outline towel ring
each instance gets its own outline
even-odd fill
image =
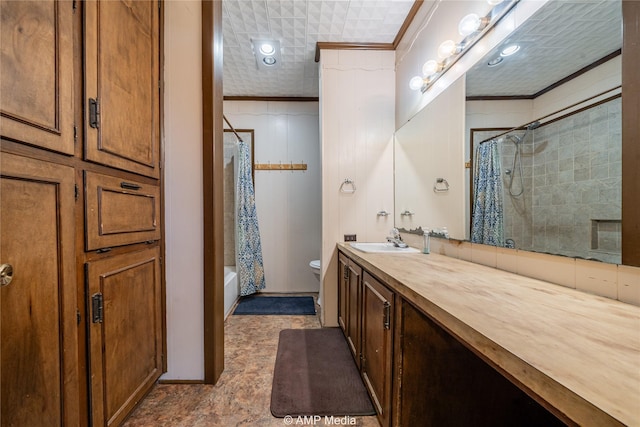
[[[355,193],[356,189],[356,187],[355,182],[348,178],[344,180],[340,186],[340,192],[349,194],[351,193]],[[351,189],[345,188],[345,185],[351,187]]]
[[[442,192],[447,192],[449,189],[449,184],[447,180],[443,178],[437,178],[435,183],[433,187],[433,191],[437,193]],[[442,184],[443,185],[445,186],[443,188]]]

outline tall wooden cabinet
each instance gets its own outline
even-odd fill
[[[161,3],[157,1],[0,1],[0,150],[0,223],[1,409],[2,425],[48,426],[119,425],[162,373],[164,361],[162,291],[163,282],[162,253],[163,220],[160,133],[160,41]]]

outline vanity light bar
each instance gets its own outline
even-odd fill
[[[469,14],[462,18],[458,27],[459,33],[464,36],[462,42],[456,43],[452,40],[448,40],[439,45],[437,54],[441,61],[429,60],[423,65],[422,76],[415,76],[410,80],[409,85],[412,90],[420,89],[423,94],[462,57],[478,41],[510,11],[520,0],[512,0],[508,1],[496,0],[488,0],[488,3],[494,6],[485,17],[480,17],[475,14]]]

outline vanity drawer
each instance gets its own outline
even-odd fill
[[[107,247],[118,246],[160,239],[161,235],[160,212],[160,187],[112,176],[85,171],[85,196],[86,250],[93,250]]]

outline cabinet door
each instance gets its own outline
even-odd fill
[[[362,374],[366,385],[373,399],[382,426],[389,426],[390,420],[392,373],[392,350],[393,340],[392,325],[394,301],[394,293],[365,271],[363,278],[362,350],[363,357],[362,364]]]
[[[350,348],[355,358],[358,369],[361,365],[361,311],[360,309],[362,277],[362,268],[350,261],[348,269],[347,290],[348,295],[347,300],[347,314],[348,318],[347,325],[347,340]]]
[[[0,207],[0,261],[3,277],[0,293],[0,400],[0,417],[3,426],[79,426],[77,355],[76,287],[74,243],[74,172],[71,168],[1,152]]]
[[[72,87],[72,64],[73,60],[72,41],[72,22],[73,6],[71,1],[4,1],[0,2],[0,53],[0,133],[2,137],[67,154],[74,154]]]
[[[347,324],[348,318],[347,314],[348,294],[348,269],[349,259],[341,253],[339,253],[338,284],[338,322],[344,333],[347,334]]]
[[[160,276],[159,247],[154,247],[139,252],[127,253],[87,263],[86,268],[90,314],[89,324],[90,356],[90,382],[92,415],[95,425],[119,425],[159,377],[162,369]]]
[[[159,5],[157,1],[141,1],[108,0],[104,1],[89,1],[85,3],[85,45],[86,93],[88,98],[98,102],[94,107],[87,98],[85,109],[87,117],[85,156],[87,160],[153,177],[159,177]]]
[[[85,208],[86,222],[86,250],[91,251],[96,249],[155,240],[159,240],[161,236],[160,211],[160,187],[153,185],[147,185],[138,181],[126,180],[117,177],[85,171],[86,204]]]

